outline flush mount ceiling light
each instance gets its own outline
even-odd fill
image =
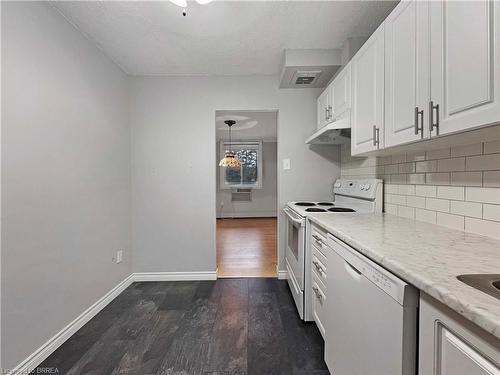
[[[183,8],[183,16],[186,16],[187,12],[186,7],[187,9],[187,0],[169,0],[169,1],[178,6]],[[211,0],[196,0],[197,3],[201,5],[204,5],[209,3],[213,1]]]
[[[225,153],[224,158],[220,159],[219,166],[223,167],[234,168],[238,168],[242,165],[241,164],[240,160],[236,157],[235,153],[231,150],[232,141],[231,134],[231,127],[237,122],[233,120],[226,120],[225,123],[229,128],[229,150],[226,150]]]

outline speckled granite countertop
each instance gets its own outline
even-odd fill
[[[445,304],[452,309],[500,339],[500,300],[467,285],[456,279],[459,274],[490,273],[500,273],[500,241],[490,238],[449,229],[443,227],[386,214],[334,213],[336,214],[314,213],[309,216],[310,220],[318,224],[340,239],[396,275]]]

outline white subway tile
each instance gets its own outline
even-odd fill
[[[421,208],[425,208],[426,206],[426,202],[424,197],[412,196],[407,196],[407,205],[411,207]]]
[[[465,216],[481,218],[482,216],[482,210],[483,205],[479,203],[468,202],[464,201],[451,201],[450,212],[454,214]]]
[[[490,155],[472,156],[466,158],[466,170],[470,171],[477,170],[500,170],[500,154],[488,154]]]
[[[437,169],[437,160],[430,160],[428,161],[422,161],[416,162],[416,172],[435,172]]]
[[[465,195],[465,191],[464,187],[444,186],[438,186],[437,189],[437,197],[439,198],[448,199],[459,200],[463,200]]]
[[[428,151],[426,153],[426,160],[441,159],[445,158],[449,158],[451,154],[450,153],[450,148],[445,148],[447,149],[443,149]]]
[[[499,222],[477,219],[473,218],[469,218],[465,217],[465,231],[470,232],[495,238],[500,239],[500,224]]]
[[[418,161],[425,160],[425,152],[414,152],[412,153],[407,153],[406,156],[406,161],[409,162],[414,161]]]
[[[425,174],[421,173],[423,174],[408,174],[407,177],[407,183],[412,184],[425,184]]]
[[[399,155],[392,155],[392,164],[398,164],[406,162],[406,156],[405,154],[401,154]]]
[[[434,224],[436,224],[437,216],[437,212],[428,210],[422,209],[417,208],[415,212],[416,217],[415,215],[416,220],[422,221]]]
[[[399,164],[398,169],[399,173],[414,173],[415,171],[415,163],[405,163],[403,164]]]
[[[430,197],[436,197],[437,195],[437,188],[436,186],[426,185],[418,185],[420,186],[416,186],[416,194],[417,196]]]
[[[440,172],[461,171],[465,171],[465,157],[460,157],[462,158],[442,159],[438,160],[437,169]]]
[[[466,200],[469,201],[485,203],[500,204],[500,189],[496,188],[490,188],[470,187],[466,187]]]
[[[402,195],[415,195],[415,186],[413,185],[398,185],[398,193]]]
[[[402,206],[398,206],[398,216],[407,218],[414,219],[415,217],[415,209],[411,207]]]
[[[483,219],[491,220],[496,221],[500,221],[500,205],[494,205],[487,204],[483,205]]]
[[[482,172],[452,172],[451,175],[451,185],[472,186],[481,186],[482,184]]]
[[[459,146],[455,146],[451,147],[451,157],[458,157],[463,156],[478,155],[482,154],[482,143],[476,143],[478,144],[474,144]]]
[[[443,226],[453,229],[460,230],[464,231],[465,227],[465,218],[462,216],[454,215],[438,212],[437,215],[437,224]]]
[[[399,170],[397,164],[392,164],[390,165],[386,165],[384,169],[386,175],[387,174],[397,174]]]
[[[390,184],[386,184],[384,187],[385,192],[389,194],[398,194],[399,190],[399,185]]]
[[[443,212],[449,212],[450,202],[449,200],[430,198],[426,198],[426,209],[428,209]]]
[[[487,171],[483,172],[483,186],[486,187],[500,187],[500,171]]]
[[[406,205],[406,199],[407,197],[403,195],[391,195],[391,199],[390,203],[401,205]]]
[[[392,204],[385,204],[384,209],[385,212],[389,214],[396,215],[397,215],[397,207],[399,206]]]
[[[500,153],[500,140],[495,140],[497,141],[493,141],[484,143],[484,154],[499,153]]]
[[[450,181],[450,173],[427,173],[426,176],[426,184],[437,185],[449,185]]]
[[[402,184],[406,183],[406,175],[404,174],[394,174],[390,176],[390,182],[393,183],[398,184]]]

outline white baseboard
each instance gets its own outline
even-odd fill
[[[287,278],[287,271],[285,270],[277,270],[278,275],[278,279],[282,280],[286,280]]]
[[[217,280],[217,271],[204,271],[202,272],[148,272],[134,273],[133,276],[135,282],[140,281],[186,281],[209,280]]]
[[[133,275],[130,275],[107,293],[100,299],[81,314],[39,348],[27,358],[7,374],[28,374],[32,371],[60,346],[96,315],[114,299],[129,286],[133,283]]]
[[[7,374],[28,374],[32,371],[59,347],[112,301],[129,286],[134,282],[141,281],[184,281],[213,280],[217,279],[217,271],[208,271],[206,272],[156,272],[134,273],[129,276],[112,289],[49,340],[22,362]]]

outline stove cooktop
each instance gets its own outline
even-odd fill
[[[318,208],[312,207],[313,208],[308,208],[304,211],[309,212],[327,212],[327,210],[322,208]]]

